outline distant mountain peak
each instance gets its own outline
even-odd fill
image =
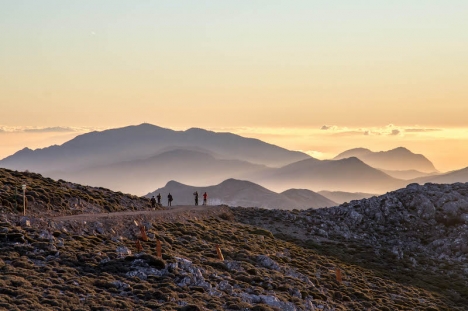
[[[365,163],[375,168],[386,170],[400,171],[415,170],[428,173],[437,171],[433,164],[423,154],[416,154],[404,147],[401,146],[390,150],[376,152],[363,148],[357,148],[348,150],[341,153],[334,158],[334,160],[338,160],[351,157],[357,157]]]
[[[186,186],[185,184],[178,182],[174,180],[170,180],[170,182],[169,180],[165,186],[166,187],[182,186]]]

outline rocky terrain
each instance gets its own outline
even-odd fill
[[[290,311],[295,310],[464,310],[463,306],[436,292],[394,281],[375,272],[317,252],[275,237],[269,231],[235,222],[229,209],[220,207],[217,213],[203,216],[185,215],[162,218],[125,218],[118,223],[95,221],[82,222],[53,220],[46,224],[42,218],[1,217],[0,230],[3,234],[0,246],[0,309],[9,310],[238,310]],[[144,226],[148,240],[139,242],[143,249],[137,249],[136,240],[142,238],[140,226]],[[157,240],[162,244],[162,259],[157,256]],[[225,260],[218,258],[216,249],[218,244]],[[337,269],[343,270],[341,282],[336,277]]]
[[[379,271],[384,275],[397,281],[440,292],[453,300],[468,306],[468,184],[427,184],[423,186],[412,184],[403,189],[388,193],[382,196],[350,202],[339,206],[325,209],[312,209],[300,211],[275,211],[239,208],[234,211],[239,221],[266,228],[272,231],[276,237],[295,242],[308,248],[317,250],[323,254],[335,256],[345,261]]]
[[[107,210],[96,202],[94,214],[71,213],[72,205],[55,205],[36,199],[36,213],[26,216],[11,207],[0,214],[0,310],[242,310],[246,311],[343,310],[467,310],[466,255],[465,190],[468,185],[429,185],[422,187],[416,185],[382,196],[327,209],[298,211],[266,210],[255,208],[233,208],[218,206],[151,211],[146,206],[147,200],[102,190],[103,200],[133,198],[134,211],[125,204],[113,204],[110,213],[96,213]],[[3,181],[13,178],[39,184],[50,182],[50,192],[58,185],[64,187],[69,183],[45,179],[35,174],[5,171],[10,175],[2,175],[2,191],[11,186]],[[85,188],[80,196],[95,188]],[[161,244],[161,257],[157,246]]]

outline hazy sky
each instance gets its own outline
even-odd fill
[[[443,167],[455,166],[452,153],[459,152],[456,164],[465,163],[468,142],[466,133],[468,101],[468,0],[436,1],[348,1],[124,1],[120,0],[42,1],[0,0],[0,126],[13,127],[37,126],[42,127],[70,126],[75,127],[106,128],[147,122],[173,128],[203,127],[216,129],[233,128],[241,132],[245,129],[273,142],[279,141],[286,147],[330,153],[351,144],[376,149],[406,145],[421,151],[432,150]],[[401,132],[397,135],[333,136],[333,151],[328,146],[332,139],[322,132],[309,136],[324,125],[336,125],[335,131],[346,127],[353,130],[386,128],[389,123],[402,128],[440,129],[438,132]],[[30,145],[41,145],[36,139],[46,134],[23,133],[21,140],[5,133],[0,136],[0,156],[19,141],[30,141]],[[453,148],[450,155],[444,148]],[[57,136],[47,137],[59,141]]]

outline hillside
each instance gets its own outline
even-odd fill
[[[392,171],[409,171],[414,170],[426,173],[433,173],[437,171],[433,164],[424,155],[416,154],[405,148],[401,147],[386,151],[374,152],[368,149],[362,148],[357,148],[345,151],[337,156],[333,159],[338,160],[352,157],[356,157],[358,158],[367,164],[375,168]]]
[[[351,193],[353,192],[332,191],[327,191],[323,190],[325,191],[319,191],[318,193],[327,198],[339,204],[352,201],[355,200],[359,200],[372,197],[376,195],[377,194],[363,193],[359,192]]]
[[[112,191],[99,187],[88,187],[77,184],[70,183],[62,180],[57,181],[47,178],[35,173],[13,171],[5,169],[0,169],[0,209],[4,212],[23,212],[23,198],[21,185],[26,184],[27,215],[39,215],[59,213],[77,213],[104,212],[147,209],[151,207],[148,199]]]
[[[225,204],[231,206],[252,206],[273,209],[298,209],[323,207],[336,205],[334,202],[318,194],[308,190],[302,190],[292,189],[283,193],[276,193],[252,182],[233,179],[228,179],[217,185],[204,187],[199,187],[189,186],[178,182],[172,181],[168,182],[165,187],[160,188],[148,194],[147,197],[160,193],[165,203],[168,192],[174,196],[174,205],[190,205],[194,204],[194,198],[193,193],[198,190],[200,205],[202,201],[202,194],[207,191],[208,197],[208,203],[211,205]]]
[[[92,188],[44,178],[37,174],[1,170],[2,201],[7,199],[9,213],[0,213],[0,310],[180,310],[259,310],[268,311],[325,310],[466,310],[468,293],[467,240],[468,184],[411,186],[385,195],[330,208],[287,211],[219,206],[193,208],[185,207],[153,211],[148,209],[148,200],[113,192],[100,188]],[[25,181],[32,188],[28,198],[36,204],[26,218],[10,204],[11,188]],[[71,203],[75,198],[92,201],[81,210]],[[161,242],[162,257],[158,257],[158,241]],[[238,188],[242,188],[242,183],[227,181]],[[46,200],[62,199],[61,205]],[[218,257],[217,245],[224,258]],[[342,280],[337,278],[339,268]],[[293,190],[288,193],[305,193]]]
[[[380,196],[344,204],[339,206],[325,209],[312,209],[300,211],[275,211],[252,209],[234,209],[238,221],[271,230],[275,236],[318,251],[323,254],[334,256],[348,262],[378,271],[384,276],[392,278],[396,281],[430,289],[450,297],[466,307],[468,303],[468,183],[462,183],[450,185],[427,184],[423,186],[412,184],[402,189]]]
[[[79,222],[70,220],[30,218],[30,226],[18,217],[0,215],[0,272],[0,308],[11,310],[137,310],[145,311],[166,310],[190,311],[213,310],[297,311],[368,310],[465,310],[462,300],[458,301],[449,295],[398,281],[366,267],[360,267],[274,236],[267,230],[235,222],[230,210],[219,206],[211,216],[180,214],[153,217],[129,216],[119,219]],[[144,226],[148,241],[141,240],[139,225]],[[158,258],[157,241],[161,243],[162,257]],[[337,281],[336,273],[339,268],[342,273],[342,282]],[[216,249],[218,244],[224,258],[219,260]],[[135,248],[137,238],[143,250]],[[260,209],[254,216],[263,214]]]
[[[283,191],[289,188],[304,188],[316,191],[326,190],[333,191],[360,192],[367,192],[380,193],[397,189],[407,184],[406,182],[392,177],[368,165],[357,158],[353,157],[340,160],[318,160],[313,158],[299,161],[277,169],[273,169],[249,176],[249,179],[266,187],[278,191]]]
[[[330,207],[338,204],[332,200],[327,198],[320,194],[307,189],[290,189],[281,193],[281,194],[298,203],[302,208],[307,207],[317,208],[320,207]]]
[[[457,183],[459,182],[464,183],[468,182],[468,167],[463,169],[453,171],[443,174],[425,177],[419,178],[412,180],[412,182],[415,182],[420,184],[429,183],[444,183],[448,184],[453,183]]]
[[[381,171],[382,171],[388,175],[395,178],[405,180],[412,180],[417,178],[421,178],[425,177],[438,175],[438,173],[426,173],[415,170],[397,170],[399,171],[391,170],[385,170],[381,169]]]
[[[72,172],[95,167],[108,165],[125,161],[138,160],[149,158],[170,148],[177,147],[181,149],[187,148],[192,149],[197,148],[205,150],[229,159],[234,159],[259,164],[273,166],[280,166],[310,157],[303,153],[292,151],[254,139],[243,137],[229,133],[218,133],[201,129],[192,128],[185,131],[176,131],[159,127],[149,124],[140,125],[83,134],[59,146],[53,146],[46,148],[34,150],[26,148],[0,161],[0,167],[18,170],[28,170],[41,173],[62,172]]]

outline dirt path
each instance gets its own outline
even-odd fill
[[[56,221],[81,221],[86,220],[91,221],[96,220],[100,218],[105,218],[107,219],[116,217],[129,216],[134,216],[145,215],[149,216],[168,215],[174,215],[182,213],[188,212],[196,214],[198,213],[202,214],[206,212],[211,212],[216,213],[225,210],[223,206],[200,206],[183,205],[179,206],[175,206],[168,208],[166,206],[164,210],[157,210],[153,211],[149,210],[141,211],[116,212],[110,213],[97,213],[84,214],[65,216],[60,216],[52,218]]]

